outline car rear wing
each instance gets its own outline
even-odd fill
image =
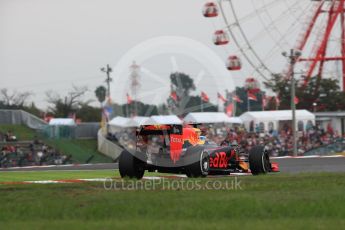
[[[165,138],[166,146],[168,147],[171,159],[174,163],[180,159],[180,156],[182,152],[183,142],[183,126],[181,125],[177,125],[173,124],[175,125],[147,125],[141,126],[137,132],[137,138],[141,136],[152,135],[163,135]]]
[[[137,136],[140,135],[182,135],[183,126],[181,125],[142,125],[144,126],[140,126],[140,127],[137,131]]]

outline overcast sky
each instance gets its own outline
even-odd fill
[[[200,9],[205,1],[166,0],[129,0],[123,1],[113,0],[0,0],[0,87],[19,91],[28,90],[35,93],[35,102],[43,107],[45,98],[44,92],[50,89],[55,90],[62,94],[68,91],[72,84],[79,85],[88,85],[91,91],[97,86],[103,83],[104,76],[98,69],[108,63],[114,67],[117,62],[129,49],[142,42],[153,37],[171,35],[187,37],[201,42],[213,48],[211,42],[211,35],[213,29],[209,22],[202,17]],[[114,97],[114,101],[123,101],[123,97],[118,100]],[[93,92],[89,95],[93,97]]]
[[[6,88],[19,91],[31,91],[36,95],[32,99],[42,108],[46,107],[45,100],[45,91],[54,90],[62,95],[70,89],[72,85],[87,85],[90,90],[88,98],[94,97],[93,89],[104,83],[105,76],[99,69],[109,63],[114,68],[125,55],[135,47],[150,39],[162,36],[178,36],[194,40],[204,45],[205,50],[212,50],[223,62],[229,53],[212,44],[212,34],[217,27],[212,20],[204,18],[201,13],[204,0],[98,0],[0,0],[0,88]],[[159,87],[165,80],[166,85],[160,90],[167,91],[169,72],[176,70],[187,72],[197,81],[199,89],[209,93],[212,101],[216,103],[216,92],[229,88],[233,88],[235,84],[240,84],[245,78],[246,74],[238,74],[228,73],[226,83],[222,83],[222,89],[215,85],[214,74],[206,68],[215,68],[215,66],[206,66],[190,57],[169,51],[141,61],[140,65],[164,79],[162,82],[153,80],[146,76],[142,76],[141,99],[146,102],[152,102],[152,98],[145,96],[145,91]],[[130,93],[128,76],[122,73],[122,77],[113,75],[112,92],[114,102],[124,102],[126,92]],[[238,1],[237,6],[248,9],[252,1]],[[286,6],[286,1],[275,0],[282,3],[280,7]],[[161,98],[157,103],[162,102],[168,91]],[[223,71],[219,69],[214,72],[219,73]]]

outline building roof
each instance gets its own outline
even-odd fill
[[[146,122],[149,118],[150,117],[144,117],[138,116],[130,118],[123,117],[119,116],[113,118],[108,124],[112,126],[122,127],[123,128],[138,127],[142,124]]]
[[[49,125],[56,126],[75,126],[76,124],[74,120],[75,119],[69,118],[53,118],[49,121]]]
[[[241,115],[240,118],[244,121],[250,121],[254,120],[259,121],[277,121],[292,120],[292,111],[290,110],[277,110],[275,111],[255,111],[247,112]],[[315,120],[315,115],[310,112],[306,110],[296,110],[296,119],[299,120]]]
[[[332,112],[316,112],[313,114],[317,117],[345,117],[345,111],[336,111]]]
[[[205,124],[210,123],[239,123],[239,124],[243,123],[242,120],[237,117],[228,117],[225,113],[221,112],[194,112],[192,113],[188,113],[186,117],[182,120],[187,123],[201,123]]]
[[[135,127],[139,127],[142,123],[143,124],[148,120],[149,120],[150,117],[138,116],[136,116],[132,118],[133,123],[137,126]]]
[[[144,125],[150,125],[167,124],[182,124],[182,121],[175,115],[159,115],[155,116],[152,116],[147,120],[142,124]]]

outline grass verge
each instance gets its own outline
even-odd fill
[[[230,177],[195,179],[169,180],[165,183],[201,183],[201,189],[166,189],[163,184],[159,184],[153,189],[143,189],[123,190],[115,189],[105,190],[103,183],[33,185],[0,185],[0,198],[2,210],[0,217],[0,225],[5,229],[105,229],[124,228],[131,229],[135,228],[146,229],[227,229],[232,228],[251,229],[331,229],[345,226],[345,195],[345,173],[321,173],[319,174],[304,174],[290,175],[286,174],[262,176]],[[223,184],[234,180],[240,181],[241,189],[205,189],[205,185],[209,183],[219,183]],[[104,170],[102,176],[113,176],[115,172]],[[128,185],[137,181],[119,181],[115,183],[124,183]],[[46,179],[51,178],[48,174]]]
[[[102,178],[109,177],[118,177],[119,175],[118,170],[95,170],[65,171],[38,171],[16,172],[0,172],[0,182],[13,182],[30,181],[47,180],[82,179]]]
[[[104,155],[97,150],[97,140],[89,139],[81,140],[67,139],[55,140],[51,139],[47,139],[43,141],[49,145],[57,149],[61,152],[65,154],[70,154],[72,155],[72,159],[74,162],[81,163],[88,163],[86,162],[89,158],[90,160],[89,164],[90,163],[111,163],[112,159]]]

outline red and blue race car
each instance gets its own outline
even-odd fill
[[[251,150],[246,151],[238,145],[220,146],[211,141],[206,140],[201,134],[201,130],[192,126],[170,125],[143,125],[137,130],[136,137],[136,145],[135,149],[127,149],[122,152],[119,161],[119,169],[121,177],[125,177],[141,179],[145,171],[154,172],[166,173],[185,174],[189,177],[205,177],[208,175],[228,175],[235,172],[250,172],[254,175],[262,174],[279,171],[278,164],[270,162],[269,154],[264,146],[254,146]]]

